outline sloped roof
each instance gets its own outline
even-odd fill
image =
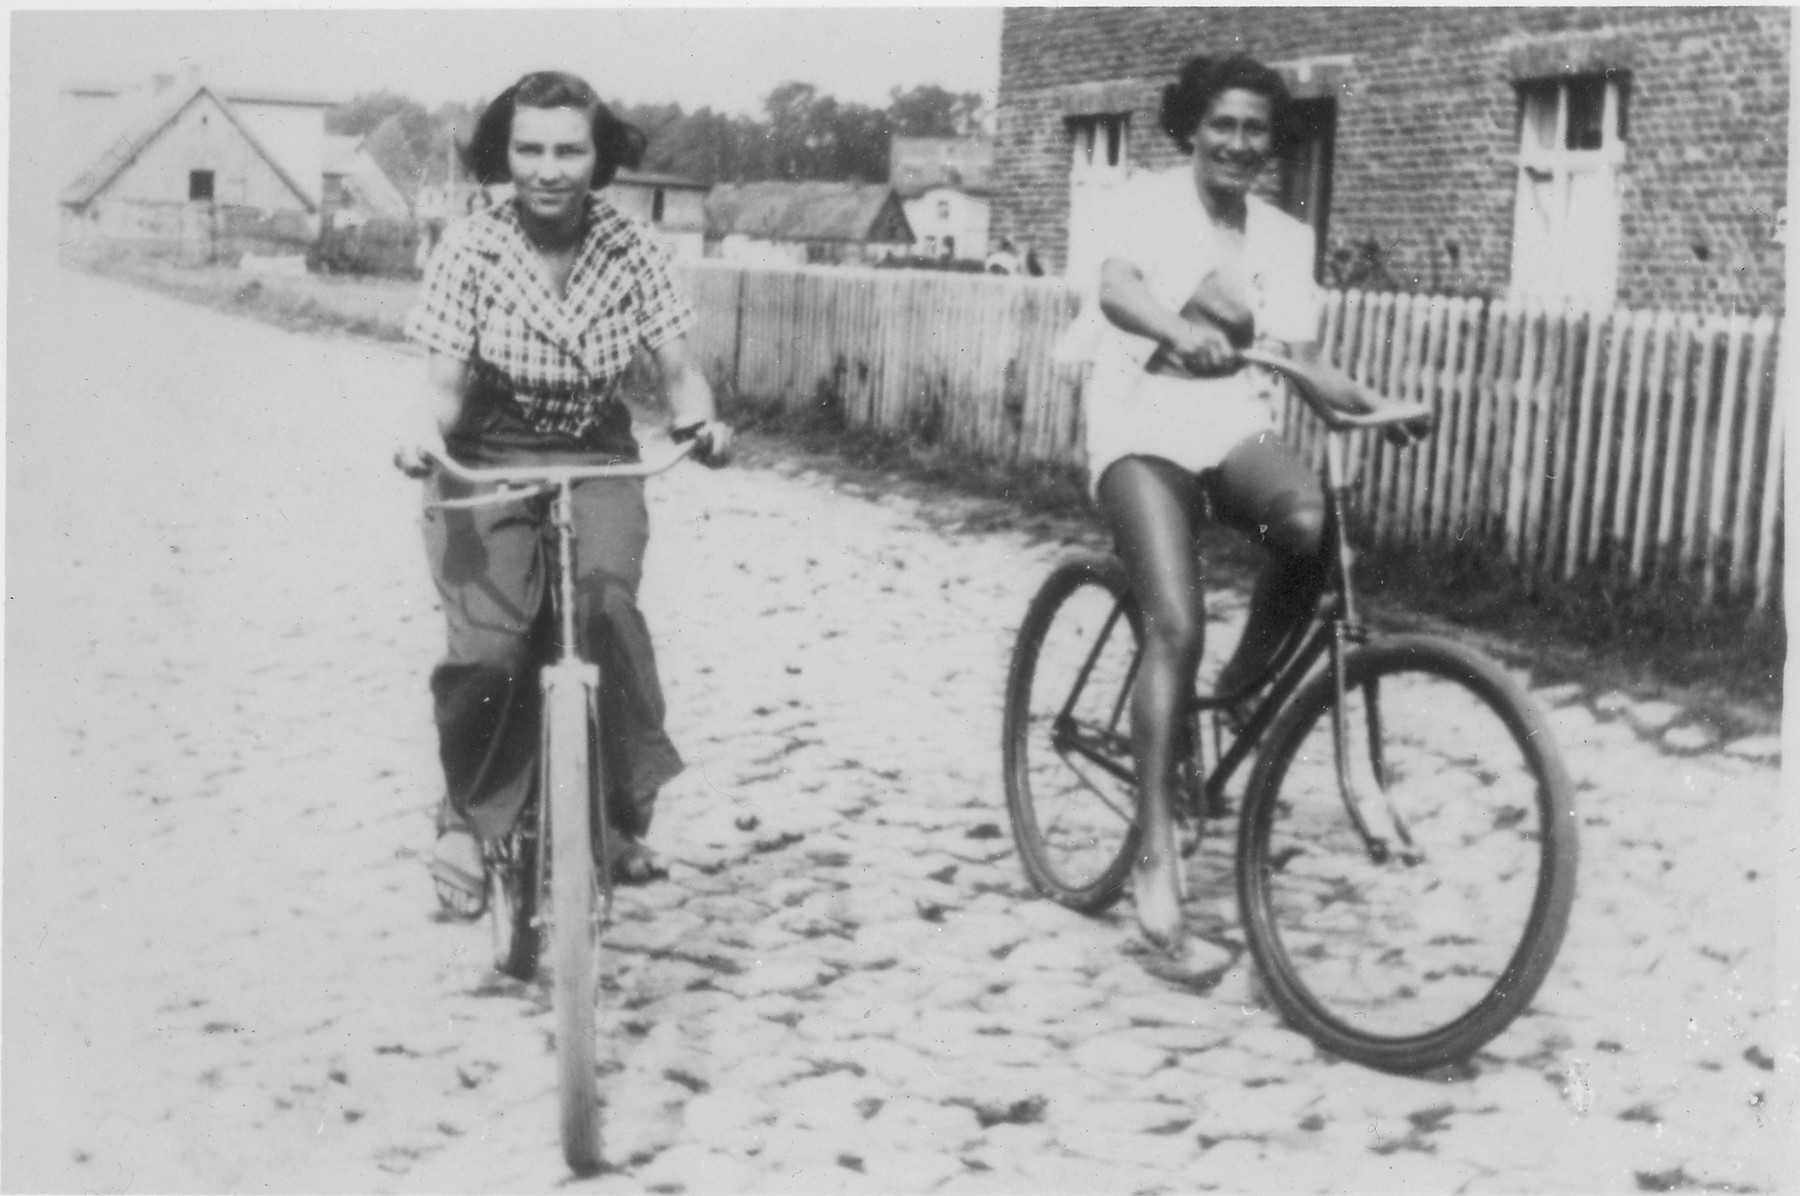
[[[362,136],[326,134],[323,139],[322,172],[328,174],[348,174],[354,169],[356,156],[364,141]]]
[[[208,85],[215,94],[231,102],[283,104],[314,107],[336,107],[342,102],[318,92],[268,87],[253,83],[222,83],[214,81]],[[82,80],[65,85],[62,90],[68,94],[104,97],[116,97],[127,94],[133,88],[110,81]],[[185,85],[177,85],[176,90],[185,91]]]
[[[708,190],[708,184],[686,177],[669,174],[622,169],[615,173],[614,182],[643,186],[658,186],[669,188],[700,190]]]
[[[336,176],[359,204],[376,215],[403,218],[411,214],[412,207],[377,160],[369,153],[363,136],[326,134],[323,139],[322,174]]]
[[[121,130],[63,191],[60,203],[70,206],[80,206],[89,202],[131,164],[191,106],[206,96],[223,113],[238,133],[297,197],[308,212],[316,211],[316,204],[280,163],[247,128],[231,108],[203,83],[175,89],[155,96],[144,109],[128,118]]]
[[[911,199],[937,187],[950,187],[972,194],[992,194],[991,179],[993,156],[992,139],[987,137],[913,137],[897,136],[890,139],[889,182],[904,198]]]
[[[735,234],[769,240],[867,242],[888,205],[898,203],[893,189],[887,185],[832,182],[773,182],[716,185],[706,198],[707,236],[716,239]]]

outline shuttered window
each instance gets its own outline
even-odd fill
[[[1625,155],[1627,85],[1622,71],[1519,83],[1519,151],[1511,287],[1514,298],[1611,303],[1616,291],[1621,237],[1619,171]]]

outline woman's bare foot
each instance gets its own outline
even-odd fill
[[[1148,941],[1160,950],[1173,954],[1179,953],[1184,941],[1184,927],[1176,871],[1177,865],[1173,850],[1165,850],[1145,853],[1134,868],[1134,903],[1140,928]]]

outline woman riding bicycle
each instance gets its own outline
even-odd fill
[[[1094,360],[1086,394],[1088,466],[1095,495],[1141,606],[1145,652],[1132,698],[1131,721],[1143,831],[1133,888],[1140,927],[1153,943],[1173,951],[1183,938],[1171,804],[1176,779],[1179,713],[1202,653],[1204,618],[1193,532],[1208,499],[1219,520],[1256,538],[1270,557],[1255,586],[1242,640],[1218,679],[1217,691],[1225,695],[1256,680],[1291,633],[1303,629],[1327,580],[1322,550],[1325,506],[1316,472],[1276,436],[1272,396],[1243,366],[1237,352],[1258,340],[1281,342],[1291,357],[1316,360],[1319,315],[1312,230],[1251,193],[1272,154],[1274,133],[1289,95],[1279,74],[1244,55],[1220,59],[1193,57],[1163,94],[1161,126],[1192,159],[1187,167],[1143,180],[1142,204],[1103,260],[1093,346],[1070,351]]]
[[[694,312],[674,288],[665,255],[644,230],[599,194],[621,166],[635,166],[645,148],[642,133],[615,118],[586,82],[569,74],[529,73],[489,104],[476,126],[467,157],[478,183],[512,183],[513,198],[452,228],[432,255],[406,334],[430,351],[426,383],[395,463],[414,477],[429,474],[429,456],[449,456],[467,466],[636,461],[639,450],[619,384],[640,349],[654,355],[675,425],[697,425],[705,455],[721,462],[731,439],[687,343]],[[426,551],[447,621],[449,647],[431,680],[446,788],[431,869],[445,911],[461,917],[480,913],[485,889],[480,840],[505,835],[529,795],[539,740],[537,667],[545,634],[543,513],[525,502],[427,514]],[[643,843],[658,790],[684,766],[663,728],[664,706],[647,626],[635,603],[649,531],[641,479],[580,482],[574,491],[576,633],[603,664],[608,802],[621,845],[614,876],[638,884],[663,872]],[[426,483],[426,503],[463,494],[458,484],[433,474]]]

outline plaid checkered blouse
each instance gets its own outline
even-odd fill
[[[536,252],[526,237],[511,201],[452,226],[429,260],[421,293],[406,322],[405,335],[427,348],[469,362],[511,391],[529,425],[540,434],[580,438],[602,420],[604,408],[614,401],[618,383],[639,347],[654,350],[691,330],[695,320],[692,308],[675,289],[665,253],[640,228],[599,195],[588,196],[587,231],[572,268],[565,297],[559,301],[538,269]]]

